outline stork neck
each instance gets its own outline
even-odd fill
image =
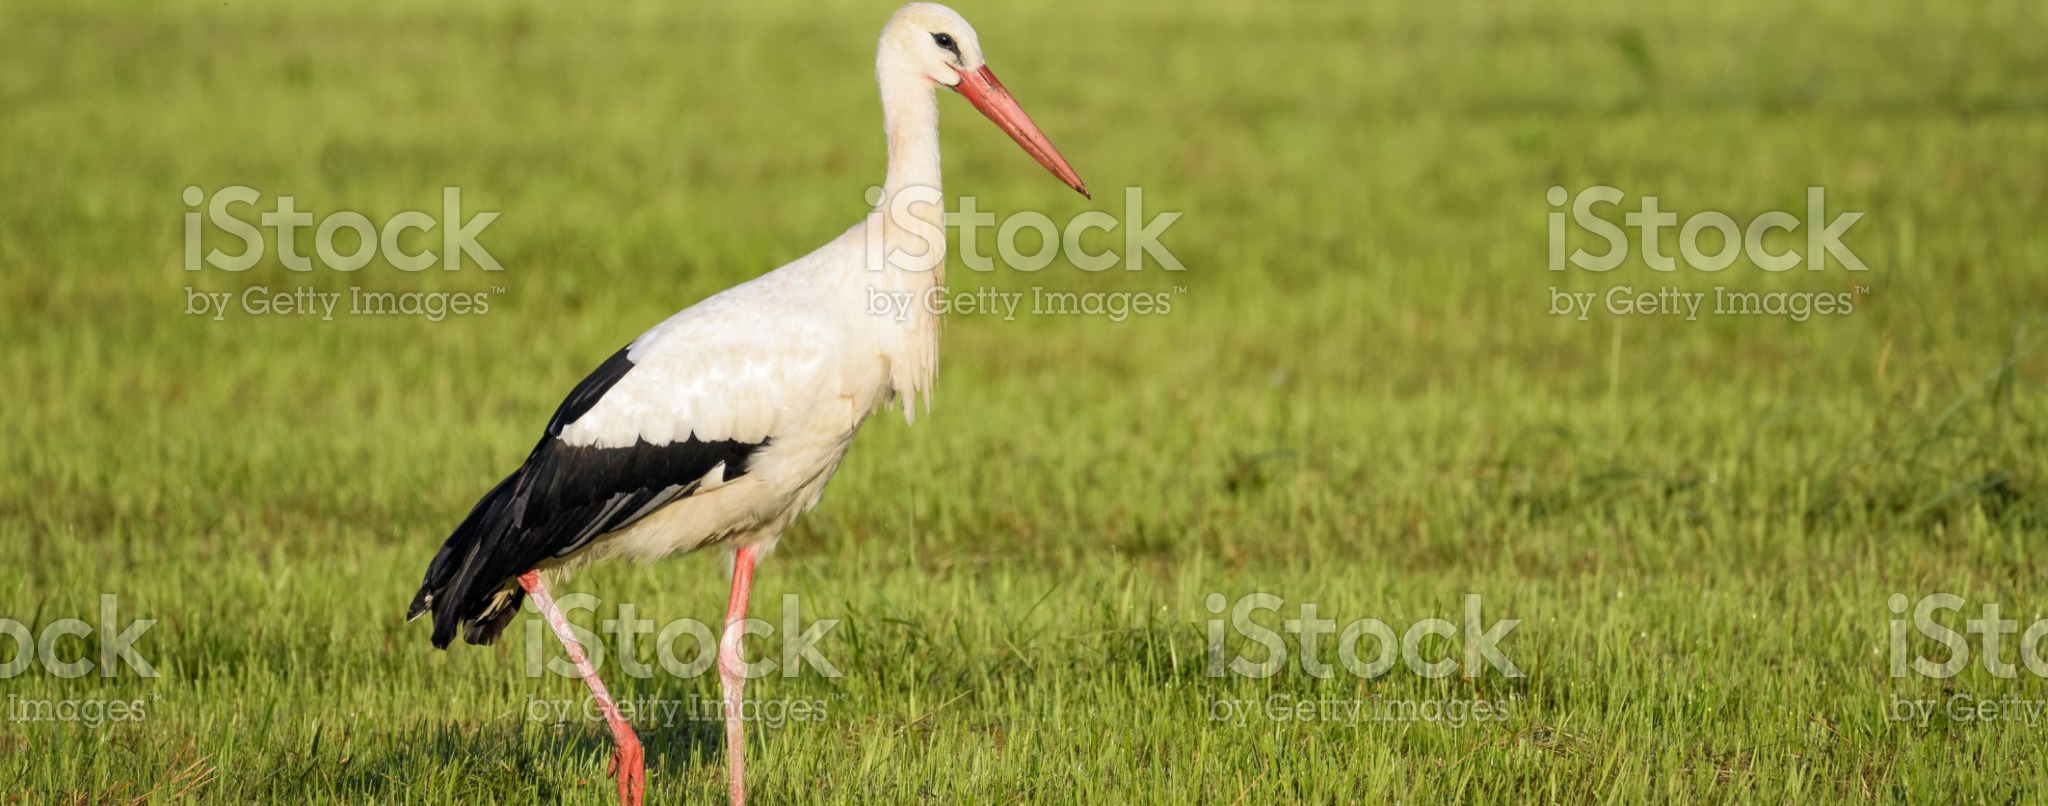
[[[892,257],[885,261],[884,284],[900,289],[919,290],[942,284],[945,259],[944,206],[941,183],[935,88],[931,81],[910,70],[894,68],[886,62],[877,66],[888,146],[888,163],[883,192],[874,216],[881,224],[881,255]]]
[[[889,49],[884,48],[877,67],[888,145],[888,166],[881,199],[865,224],[867,256],[862,265],[871,269],[860,280],[871,296],[878,287],[916,301],[902,317],[865,317],[875,326],[874,337],[890,389],[904,401],[906,416],[912,416],[921,396],[929,406],[928,392],[937,363],[938,313],[927,304],[927,293],[944,283],[946,239],[943,227],[944,205],[941,184],[935,91],[932,81],[910,70],[893,66]]]
[[[881,93],[888,144],[888,165],[884,188],[886,200],[902,190],[915,187],[940,188],[941,181],[937,107],[932,82],[917,75],[898,71],[883,71],[881,75]]]

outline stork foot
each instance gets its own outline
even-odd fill
[[[622,806],[642,806],[644,798],[645,779],[644,756],[642,748],[637,739],[632,739],[617,748],[607,768],[606,776],[616,778]]]

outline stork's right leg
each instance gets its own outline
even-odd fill
[[[743,806],[745,801],[743,691],[746,678],[745,665],[741,655],[748,600],[757,556],[754,547],[743,547],[736,550],[726,628],[720,644],[718,662],[724,705],[727,751],[729,797],[732,806]]]
[[[641,806],[644,794],[645,771],[641,745],[627,720],[622,716],[544,585],[536,571],[529,571],[518,578],[519,584],[535,602],[541,614],[563,644],[567,654],[588,686],[594,699],[603,713],[615,740],[616,752],[612,765],[617,778],[622,806]]]

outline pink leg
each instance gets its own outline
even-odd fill
[[[719,649],[720,680],[723,694],[727,747],[729,792],[732,806],[743,806],[745,799],[743,768],[744,726],[742,720],[742,691],[745,680],[741,651],[744,634],[743,628],[756,558],[754,548],[744,547],[736,551],[726,627]]]
[[[641,745],[629,723],[625,720],[570,630],[569,626],[536,572],[530,571],[518,577],[519,584],[535,602],[543,617],[561,641],[569,657],[588,686],[603,713],[613,735],[617,749],[612,764],[612,771],[616,773],[622,806],[641,806],[644,794],[645,771]]]

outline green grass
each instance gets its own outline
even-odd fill
[[[2048,793],[2048,724],[1887,721],[1892,697],[2048,697],[2040,677],[1889,678],[1886,596],[1949,591],[2027,622],[2048,611],[2048,359],[2048,65],[2043,18],[2031,4],[1565,2],[1552,8],[1472,2],[1381,8],[1207,0],[1181,4],[965,4],[999,73],[1103,199],[1073,197],[956,98],[942,98],[948,189],[1002,212],[1112,210],[1126,185],[1184,216],[1165,237],[1187,272],[953,272],[953,286],[1184,292],[1168,316],[953,318],[932,417],[871,421],[824,500],[762,568],[757,610],[801,593],[807,615],[843,620],[821,647],[845,676],[768,677],[747,689],[761,701],[822,701],[826,719],[750,732],[751,789],[758,802],[2029,802]],[[94,619],[100,593],[156,624],[139,646],[162,676],[63,679],[37,667],[0,683],[9,700],[142,700],[147,718],[103,725],[0,719],[0,801],[32,803],[610,803],[601,725],[524,719],[529,700],[580,697],[575,680],[524,677],[525,618],[499,647],[438,652],[401,615],[427,559],[472,502],[520,459],[562,393],[604,356],[676,308],[796,257],[854,222],[883,167],[871,48],[889,5],[610,3],[456,2],[432,5],[9,3],[0,7],[0,619]],[[1600,184],[1658,196],[1679,212],[1801,210],[1806,186],[1828,187],[1830,209],[1868,212],[1847,238],[1872,271],[1655,275],[1636,262],[1605,275],[1545,272],[1545,189]],[[288,272],[273,261],[241,275],[180,270],[181,189],[246,184],[320,212],[437,210],[443,185],[502,215],[484,237],[504,273]],[[1267,680],[1205,677],[1206,596],[1262,591],[1344,621],[1459,618],[1463,593],[1520,622],[1504,647],[1527,677],[1316,679],[1294,666]],[[1853,315],[1823,319],[1549,317],[1547,289],[1716,285],[1858,294]],[[483,317],[202,318],[183,315],[184,289],[258,286],[499,292]],[[703,557],[590,570],[564,585],[661,621],[723,613],[722,564]],[[1498,723],[1210,721],[1215,701],[1270,698],[1505,702]],[[723,793],[716,725],[644,725],[652,802],[715,802]],[[716,679],[609,673],[613,692],[632,698],[714,698]]]

